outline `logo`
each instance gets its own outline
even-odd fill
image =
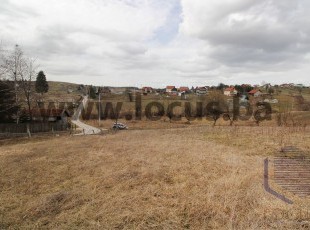
[[[310,196],[310,160],[309,156],[303,151],[293,146],[288,146],[283,148],[273,159],[273,180],[275,184],[285,191],[300,197],[305,197]],[[264,162],[264,184],[265,190],[280,199],[287,203],[292,204],[293,202],[278,192],[270,188],[269,181],[270,176],[269,169],[269,164],[270,160],[267,158]]]

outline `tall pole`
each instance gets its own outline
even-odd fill
[[[101,119],[101,95],[99,90],[99,114],[98,112],[99,116],[98,114],[99,127],[100,127]]]

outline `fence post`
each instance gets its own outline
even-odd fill
[[[27,132],[29,137],[31,137],[30,126],[31,125],[27,124]]]

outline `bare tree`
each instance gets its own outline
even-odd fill
[[[24,64],[23,69],[21,72],[20,85],[20,89],[22,90],[25,100],[27,104],[27,108],[29,112],[29,115],[31,121],[32,119],[32,111],[31,113],[33,99],[34,93],[34,80],[36,76],[36,72],[37,66],[35,66],[35,60],[31,59],[27,59]]]
[[[18,98],[18,82],[21,78],[21,74],[22,75],[25,68],[25,63],[26,65],[25,58],[23,52],[19,46],[17,45],[15,45],[15,47],[13,51],[10,54],[6,55],[4,62],[4,66],[7,78],[13,81],[15,86],[16,100],[17,102]]]
[[[2,43],[1,41],[0,46],[0,79],[2,79],[2,80],[6,78],[6,74],[7,70],[6,65],[6,58],[5,54],[6,52]]]
[[[27,108],[29,112],[30,120],[33,118],[31,112],[34,89],[33,81],[35,80],[36,70],[35,61],[25,56],[21,48],[17,45],[15,45],[14,50],[6,55],[3,55],[1,68],[4,76],[10,80],[14,83],[15,101],[16,105],[21,105],[22,107],[22,102],[26,102]],[[17,119],[16,120],[18,124],[20,116],[21,115],[21,111],[19,110],[16,115]]]
[[[2,57],[2,68],[3,77],[13,82],[14,84],[15,101],[16,105],[20,104],[19,98],[20,94],[19,90],[19,86],[18,82],[20,81],[22,72],[24,68],[25,64],[24,56],[22,51],[18,45],[15,45],[14,50],[10,52],[7,51]],[[20,110],[18,110],[16,116],[16,121],[18,124],[20,115]]]
[[[205,101],[207,105],[206,108],[206,115],[207,117],[212,119],[213,121],[213,126],[215,126],[218,119],[224,114],[228,114],[228,107],[227,101],[225,97],[222,93],[221,91],[217,90],[215,91],[211,91]],[[229,123],[232,124],[232,122]],[[230,117],[229,120],[231,119]]]

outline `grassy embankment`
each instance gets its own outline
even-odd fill
[[[204,229],[208,228],[223,229],[295,229],[309,226],[310,216],[310,199],[298,197],[280,190],[295,202],[289,206],[263,190],[263,158],[276,154],[283,145],[296,145],[306,151],[310,151],[309,130],[299,130],[291,128],[272,129],[267,127],[189,127],[184,129],[146,130],[125,131],[102,136],[68,137],[64,136],[45,139],[34,139],[29,141],[1,142],[0,161],[0,228],[24,228],[39,229],[46,228],[69,229],[75,228],[94,229]]]

